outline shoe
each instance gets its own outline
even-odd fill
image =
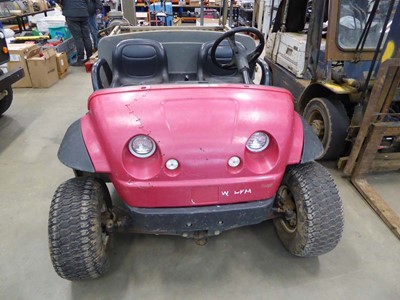
[[[71,63],[70,65],[73,66],[84,66],[86,61],[84,60],[78,60],[76,61]]]

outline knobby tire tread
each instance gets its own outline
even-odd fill
[[[278,234],[286,248],[293,254],[297,256],[306,257],[318,256],[327,253],[336,247],[341,238],[344,226],[343,205],[334,182],[328,171],[321,165],[315,162],[297,165],[289,167],[285,176],[283,182],[290,190],[295,198],[298,222],[295,234],[290,234],[283,228],[278,219],[274,221]]]
[[[104,183],[93,178],[85,177],[80,178],[73,178],[65,182],[59,186],[54,195],[50,208],[48,228],[50,256],[55,270],[60,277],[70,280],[81,280],[91,278],[97,278],[106,272],[109,264],[106,246],[102,243],[101,232],[101,221],[100,217],[101,213],[102,203],[105,197],[109,196],[107,188]]]

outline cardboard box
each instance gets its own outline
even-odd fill
[[[223,5],[223,1],[221,0],[209,0],[209,5],[212,6],[221,6]],[[230,6],[230,2],[227,3],[228,7]]]
[[[136,17],[138,21],[138,24],[140,21],[147,22],[148,22],[148,13],[146,12],[136,12]]]
[[[67,56],[65,52],[61,52],[63,53],[56,53],[56,57],[57,65],[58,75],[60,79],[62,78],[66,75],[68,68],[68,60]]]
[[[27,58],[34,56],[39,54],[40,50],[36,45],[30,44],[9,44],[8,47],[10,55],[10,61],[6,64],[9,71],[13,70],[20,67],[24,69],[25,76],[21,79],[12,85],[13,88],[27,88],[32,87],[32,84],[28,67],[27,62]]]
[[[45,0],[31,0],[34,4],[35,2],[38,7],[39,7],[40,11],[48,9],[48,8],[47,4]]]
[[[219,19],[207,18],[202,19],[204,20],[204,26],[219,26]],[[200,18],[197,18],[196,21],[196,25],[199,26],[200,26]]]
[[[42,11],[48,9],[47,1],[43,0],[27,0],[28,11],[31,13],[35,13],[36,11],[34,9],[34,5],[35,3],[37,7],[39,7],[40,11]]]
[[[51,86],[56,83],[59,79],[57,67],[57,62],[56,53],[53,48],[49,48],[43,51],[42,56],[34,56],[27,59],[29,71],[31,78],[32,83],[32,87],[37,88],[46,88]]]
[[[30,13],[34,13],[35,12],[33,6],[33,1],[31,0],[29,0],[27,1],[28,5],[28,10]]]

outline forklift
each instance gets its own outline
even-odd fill
[[[327,1],[291,0],[282,0],[273,25],[267,38],[265,60],[269,64],[271,85],[282,87],[291,91],[295,99],[295,108],[311,126],[325,148],[320,160],[335,160],[349,153],[358,133],[363,117],[380,64],[385,59],[385,55],[390,58],[393,52],[381,53],[390,29],[395,30],[393,19],[400,0],[333,0]],[[396,34],[393,43],[398,46],[400,35]],[[398,102],[393,107],[398,109]]]
[[[2,69],[0,69],[0,116],[9,108],[12,102],[13,98],[13,91],[11,85],[19,80],[24,77],[24,70],[21,68],[15,68],[17,69],[4,73]],[[0,65],[7,63],[10,59],[10,55],[8,49],[4,32],[0,26]]]

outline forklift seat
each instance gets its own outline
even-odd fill
[[[197,76],[199,81],[204,81],[214,83],[244,83],[243,77],[236,68],[234,69],[224,69],[219,67],[214,64],[211,58],[211,49],[215,41],[210,41],[203,44],[199,51],[198,64]],[[216,51],[216,56],[217,60],[221,63],[229,63],[232,59],[233,56],[231,47],[227,41],[223,41],[218,47]],[[242,44],[237,42],[238,47],[245,49],[245,48]]]
[[[150,84],[156,84],[168,82],[168,70],[166,53],[162,44],[154,40],[142,39],[136,38],[138,39],[130,39],[119,42],[113,52],[112,59],[112,78],[111,87],[117,87],[133,85]]]

